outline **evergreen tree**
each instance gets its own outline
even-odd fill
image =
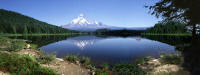
[[[158,17],[162,16],[165,20],[179,20],[183,21],[187,23],[187,25],[189,25],[193,27],[192,34],[194,36],[196,36],[197,25],[200,24],[200,14],[199,16],[200,10],[199,12],[200,6],[200,0],[161,0],[158,2],[154,4],[156,5],[151,6],[147,6],[151,11],[152,9],[152,14],[157,16]]]

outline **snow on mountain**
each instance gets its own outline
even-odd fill
[[[80,14],[77,18],[73,19],[69,24],[61,26],[61,27],[73,30],[84,31],[93,31],[98,29],[107,28],[107,25],[102,24],[101,22],[90,20],[83,14]]]
[[[100,22],[93,20],[89,20],[84,14],[80,14],[77,18],[74,19],[69,23],[65,25],[61,26],[61,27],[73,30],[82,31],[94,31],[98,29],[105,29],[103,28],[114,30],[126,29],[131,30],[143,30],[147,28],[130,27],[129,28],[127,27],[119,27],[106,25]]]

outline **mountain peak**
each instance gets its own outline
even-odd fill
[[[99,24],[99,22],[91,20],[89,20],[82,12],[78,17],[72,20],[70,24],[74,24],[85,25],[91,25],[94,24],[92,25]]]
[[[82,13],[78,16],[80,17],[84,17],[86,16]]]
[[[88,17],[81,13],[78,17],[72,20],[69,24],[61,26],[64,28],[66,28],[74,30],[83,30],[87,31],[88,30],[92,30],[101,29],[106,27],[107,26],[102,23],[94,20],[89,20]]]

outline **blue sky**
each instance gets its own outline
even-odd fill
[[[134,27],[148,27],[152,26],[156,23],[162,19],[158,19],[154,16],[149,14],[149,10],[143,6],[147,5],[151,5],[158,1],[159,0],[0,0],[0,8],[8,10],[15,11],[42,21],[46,22],[50,24],[58,25],[58,26],[67,24],[68,23],[73,19],[77,17],[80,13],[84,13],[89,19],[96,20],[105,24],[115,26]]]

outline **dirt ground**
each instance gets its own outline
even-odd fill
[[[43,64],[41,65],[46,66],[56,70],[60,75],[89,75],[89,70],[86,69],[76,64],[68,62],[69,61],[65,61],[62,59],[57,58],[57,59],[49,64]]]
[[[158,60],[160,59],[155,59],[154,58],[150,59],[148,62],[147,60],[147,64],[143,65],[139,65],[139,67],[143,69],[145,71],[150,72],[150,75],[189,75],[191,74],[187,71],[183,69],[184,68],[179,65],[171,64],[163,64]]]

